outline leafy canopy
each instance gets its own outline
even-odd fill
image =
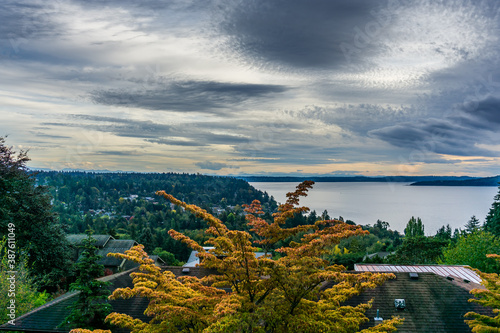
[[[15,259],[14,267],[9,267],[12,263],[12,252],[8,252],[10,248],[5,237],[0,240],[0,290],[3,290],[0,294],[0,303],[4,305],[0,309],[0,321],[4,323],[12,319],[9,315],[10,311],[7,306],[12,298],[15,297],[15,301],[16,318],[25,313],[46,303],[50,296],[45,292],[38,292],[33,280],[28,273],[26,259],[23,255],[19,256]],[[12,276],[12,271],[15,271],[15,296],[13,296],[11,289],[11,282],[13,281],[8,279]]]
[[[494,273],[485,273],[477,269],[473,269],[482,277],[482,283],[487,289],[474,289],[470,292],[479,299],[469,299],[470,302],[474,302],[484,306],[492,308],[495,316],[491,317],[473,312],[469,312],[464,316],[467,318],[473,318],[465,321],[471,328],[473,333],[500,332],[500,278],[498,274]],[[492,260],[500,261],[500,256],[497,254],[488,254],[487,257]]]
[[[487,254],[494,253],[500,253],[500,240],[492,233],[480,230],[469,234],[464,234],[460,236],[457,242],[449,245],[443,252],[444,257],[442,261],[446,264],[452,264],[467,265],[487,273],[497,272],[500,266],[498,264],[493,258],[487,257]]]
[[[408,223],[407,224],[406,228],[404,229],[405,237],[409,238],[416,237],[425,236],[424,231],[424,226],[420,218],[414,219],[416,218],[412,216]]]
[[[123,254],[113,254],[113,256],[132,260],[140,264],[139,271],[132,274],[134,287],[115,290],[110,299],[129,298],[136,296],[147,297],[150,301],[145,313],[154,318],[148,323],[123,314],[112,313],[107,318],[112,324],[129,329],[133,332],[294,332],[357,332],[360,325],[368,321],[364,313],[371,304],[360,304],[354,307],[341,305],[344,301],[368,288],[374,288],[394,275],[369,273],[349,274],[341,265],[330,265],[322,257],[343,239],[351,236],[366,234],[360,227],[346,224],[337,220],[321,220],[309,225],[282,228],[287,219],[298,213],[307,212],[308,208],[298,206],[300,196],[304,196],[314,182],[305,182],[297,186],[297,190],[288,194],[286,203],[280,206],[271,223],[261,217],[263,213],[258,200],[246,207],[248,223],[252,232],[230,230],[218,219],[197,206],[187,204],[162,191],[156,192],[177,205],[183,207],[208,223],[207,234],[211,236],[208,242],[214,249],[206,250],[199,244],[185,235],[173,230],[168,231],[171,236],[185,243],[198,252],[200,266],[218,272],[199,279],[192,276],[175,277],[173,273],[157,268],[140,245]],[[253,242],[270,254],[278,242],[300,233],[304,235],[297,241],[293,241],[274,250],[282,255],[274,261],[269,255],[257,258],[254,253],[257,249]],[[394,318],[361,332],[392,332],[401,320]],[[220,288],[230,289],[229,293]],[[73,332],[85,332],[80,329]],[[325,288],[326,283],[332,287]]]

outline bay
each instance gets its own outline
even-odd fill
[[[409,186],[409,183],[403,183],[383,182],[379,183],[339,182],[319,182],[308,192],[308,196],[302,199],[300,204],[308,207],[319,215],[326,209],[330,217],[335,218],[342,216],[345,220],[349,219],[360,225],[373,224],[379,219],[388,222],[392,230],[403,231],[409,219],[413,216],[421,218],[424,225],[426,235],[434,235],[441,226],[449,224],[452,229],[463,228],[473,214],[483,223],[493,202],[494,197],[499,190],[495,187],[435,186]],[[278,202],[282,203],[286,201],[286,193],[294,191],[297,184],[286,182],[250,182],[252,186],[273,196]]]

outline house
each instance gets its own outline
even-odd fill
[[[398,328],[398,332],[431,332],[435,333],[448,332],[471,332],[470,328],[464,321],[464,314],[471,311],[491,316],[493,315],[492,310],[467,301],[472,297],[470,290],[477,288],[485,288],[480,283],[480,278],[475,272],[463,266],[425,265],[406,266],[394,265],[357,264],[354,269],[358,272],[389,272],[396,275],[396,279],[386,281],[383,285],[376,288],[367,290],[360,295],[347,300],[346,305],[355,305],[373,299],[372,309],[367,310],[366,315],[369,319],[368,323],[361,327],[363,329],[376,325],[375,317],[386,319],[396,316],[404,318],[403,324]]]
[[[193,250],[190,255],[187,261],[183,266],[184,267],[196,267],[200,262],[199,258],[197,257],[198,251],[195,251]],[[256,259],[257,258],[258,258],[265,255],[265,253],[263,252],[255,252]],[[215,248],[213,247],[204,247],[202,248],[206,251],[213,249]]]
[[[0,331],[8,331],[38,333],[45,333],[50,332],[57,333],[69,332],[69,329],[59,327],[68,314],[68,306],[72,305],[77,299],[79,292],[69,292],[17,318],[14,325],[7,323],[0,326]],[[112,307],[112,312],[124,313],[143,321],[148,321],[151,319],[144,314],[149,302],[147,298],[135,297],[130,299],[121,299],[108,301]],[[98,279],[98,280],[111,282],[110,291],[120,288],[133,287],[132,279],[129,274],[139,269],[136,267],[126,271]],[[215,273],[213,271],[198,267],[194,268],[190,268],[188,272],[184,272],[181,267],[171,266],[163,267],[173,272],[176,276],[187,275],[200,277]],[[124,333],[130,331],[125,329],[113,329],[113,333]]]
[[[121,258],[107,257],[107,253],[125,253],[125,251],[129,250],[134,246],[139,244],[133,240],[127,240],[115,239],[109,235],[91,235],[97,241],[93,244],[98,248],[98,254],[103,257],[98,263],[103,265],[105,268],[114,273],[130,269],[138,265],[134,263]],[[66,236],[69,242],[73,252],[72,259],[76,262],[80,256],[83,250],[80,246],[82,245],[82,241],[87,238],[87,234],[74,234]],[[151,259],[155,260],[156,266],[164,265],[165,263],[159,256],[150,256]]]
[[[481,279],[479,275],[472,270],[462,265],[398,265],[376,264],[355,264],[354,267],[355,271],[362,272],[383,272],[385,273],[390,272],[394,273],[398,272],[415,273],[432,273],[444,277],[449,277],[456,279],[463,280],[467,282],[472,282],[478,285],[481,283]]]
[[[468,292],[474,288],[483,287],[468,279],[470,270],[457,270],[468,275],[453,276],[449,275],[445,276],[431,272],[427,272],[420,266],[421,272],[413,272],[411,266],[398,266],[397,271],[393,271],[394,267],[384,268],[385,272],[393,272],[397,278],[387,281],[382,285],[373,289],[367,289],[363,293],[348,300],[343,305],[355,306],[373,300],[372,308],[367,310],[366,315],[370,320],[360,328],[364,329],[373,326],[378,323],[375,318],[381,317],[387,320],[393,316],[399,316],[405,319],[397,332],[414,333],[471,332],[470,328],[465,324],[463,315],[470,311],[492,316],[492,310],[468,301],[473,296]],[[68,313],[67,307],[75,301],[78,293],[72,292],[63,295],[44,305],[16,319],[14,326],[7,324],[0,326],[0,331],[43,332],[69,332],[58,327]],[[132,298],[125,300],[121,299],[110,301],[113,311],[126,314],[144,321],[148,321],[148,317],[143,314],[148,304],[148,300],[144,298]],[[99,279],[112,282],[111,290],[118,288],[133,287],[132,278],[128,275],[138,269],[137,268]],[[200,267],[183,267],[170,266],[162,268],[173,272],[176,276],[191,275],[199,278],[217,272]],[[334,284],[329,282],[322,287],[323,291]],[[367,267],[357,267],[358,271],[351,272],[355,275]],[[112,330],[118,333],[127,332],[127,330]],[[432,266],[435,271],[440,267]]]

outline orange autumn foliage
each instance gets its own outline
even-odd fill
[[[131,274],[134,278],[134,288],[117,289],[110,298],[129,298],[136,295],[151,299],[146,313],[154,318],[148,323],[121,314],[113,313],[106,319],[117,326],[127,328],[133,332],[274,332],[278,333],[297,332],[358,332],[361,325],[369,320],[364,314],[371,304],[360,304],[355,307],[341,305],[346,300],[368,288],[373,288],[383,283],[394,275],[369,273],[349,274],[341,265],[330,265],[322,257],[343,239],[356,235],[367,234],[358,226],[349,225],[337,220],[318,221],[314,224],[288,228],[283,227],[287,219],[295,214],[307,212],[309,208],[298,206],[300,197],[306,195],[314,182],[304,182],[287,195],[287,202],[279,206],[278,212],[273,215],[274,220],[270,223],[259,216],[263,213],[258,200],[246,207],[248,224],[251,228],[251,233],[229,229],[218,219],[197,206],[187,204],[162,191],[156,192],[178,206],[183,207],[208,223],[207,233],[212,237],[208,241],[214,248],[207,251],[192,239],[174,230],[168,231],[172,237],[185,243],[198,252],[200,266],[216,270],[220,273],[201,278],[189,277],[176,278],[170,271],[163,272],[149,260],[141,245],[123,254],[112,254],[116,257],[129,259],[141,264],[138,272]],[[401,319],[393,318],[361,332],[393,332]],[[262,246],[268,254],[274,250],[282,255],[279,259],[272,259],[270,254],[257,258],[254,253],[259,250],[254,244]],[[300,237],[300,241],[275,249],[276,244],[291,236]],[[220,287],[231,288],[232,292],[225,292]],[[323,288],[328,281],[333,287]]]

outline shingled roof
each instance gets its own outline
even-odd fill
[[[375,318],[378,308],[380,317],[388,319],[395,315],[405,318],[403,324],[399,327],[398,332],[412,333],[419,332],[427,333],[460,332],[472,332],[464,322],[463,314],[472,311],[492,316],[492,311],[477,304],[468,302],[472,296],[468,292],[473,288],[480,288],[481,286],[471,282],[467,283],[460,279],[453,279],[440,276],[433,273],[419,273],[412,278],[408,273],[396,272],[396,279],[388,281],[375,289],[368,289],[363,294],[354,297],[343,304],[353,306],[373,300],[372,308],[365,313],[369,320],[361,329],[370,327],[375,325]],[[57,328],[67,315],[68,311],[67,307],[76,300],[77,293],[72,291],[16,319],[16,326],[5,324],[0,327],[0,331],[49,332],[69,332],[66,330]],[[131,299],[110,301],[114,312],[124,313],[144,321],[149,321],[144,312],[148,304],[148,298],[133,298]],[[162,267],[166,270],[172,271],[176,276],[188,275],[200,278],[217,272],[199,267]],[[128,275],[137,268],[100,279],[112,282],[111,291],[117,288],[132,287],[132,278]],[[397,310],[394,304],[395,299],[404,299],[406,306],[404,310]],[[122,329],[113,329],[115,333],[129,332]],[[328,288],[333,285],[329,282],[323,288]]]
[[[104,257],[98,262],[106,267],[121,267],[124,263],[125,259],[121,259],[113,257],[107,257],[107,253],[125,253],[125,251],[130,250],[134,246],[139,244],[133,240],[117,240],[113,239],[109,240],[104,248],[99,250],[98,254]]]
[[[375,326],[375,319],[378,308],[380,317],[384,319],[389,319],[393,316],[399,316],[405,319],[402,325],[398,327],[398,332],[431,332],[435,333],[452,332],[471,332],[470,328],[464,321],[464,314],[471,311],[491,316],[492,310],[467,301],[473,296],[468,292],[474,288],[481,288],[482,286],[472,283],[467,283],[459,279],[450,279],[431,273],[416,273],[417,277],[410,278],[410,273],[395,273],[396,279],[387,281],[383,285],[373,289],[366,290],[363,294],[353,297],[344,304],[354,306],[373,299],[372,308],[365,312],[370,321],[361,328]],[[395,299],[404,299],[406,306],[404,310],[398,310],[395,306]]]
[[[86,234],[71,234],[66,236],[66,238],[70,244],[77,247],[82,245],[82,241],[88,237]],[[94,245],[98,248],[103,248],[110,239],[115,239],[110,235],[91,235],[93,236],[91,237],[95,239]]]
[[[68,314],[68,307],[76,301],[79,292],[69,292],[17,318],[14,326],[7,323],[0,326],[0,331],[16,331],[36,333],[43,333],[52,332],[56,333],[69,332],[69,329],[58,328]],[[121,299],[109,301],[112,307],[112,311],[115,312],[127,314],[135,318],[148,322],[151,318],[143,315],[149,303],[148,298],[136,297],[129,299]],[[127,271],[98,279],[111,282],[110,291],[120,288],[133,287],[132,279],[129,275],[138,268],[135,268]],[[214,274],[214,271],[198,267],[190,268],[188,272],[182,272],[183,268],[174,266],[168,266],[163,268],[172,272],[177,276],[186,275],[199,277],[200,278],[209,274]],[[117,333],[124,333],[130,331],[125,329],[113,329],[112,332]]]

